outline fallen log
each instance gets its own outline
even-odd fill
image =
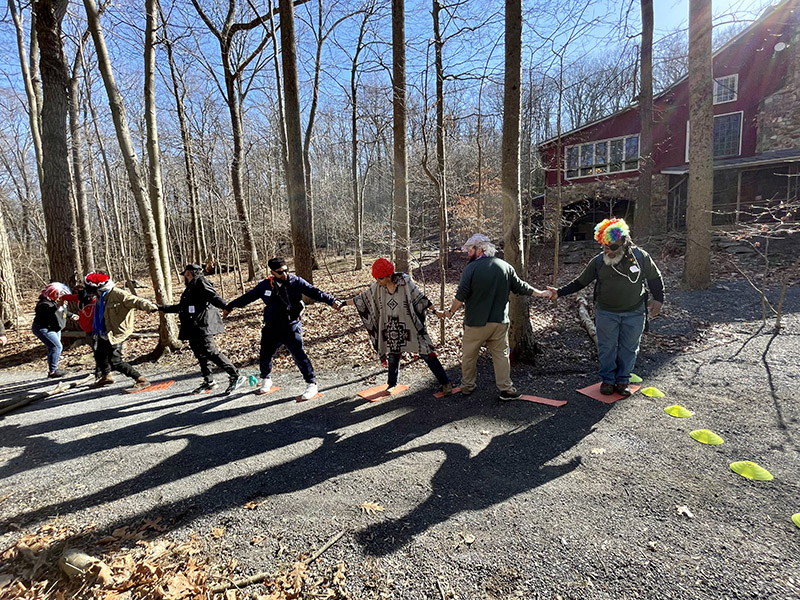
[[[594,342],[596,347],[598,344],[596,328],[594,323],[589,313],[587,300],[582,296],[578,296],[577,300],[578,308],[578,312],[581,323]]]
[[[56,387],[34,395],[29,397],[17,396],[11,399],[9,404],[0,407],[0,416],[4,415],[39,400],[47,398],[56,394],[64,392],[86,382],[86,377],[84,379],[68,383],[64,382],[60,382]]]

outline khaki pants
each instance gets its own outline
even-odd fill
[[[464,332],[462,342],[462,371],[461,388],[470,391],[475,388],[477,359],[482,345],[488,349],[492,357],[497,388],[501,391],[510,390],[513,386],[510,376],[510,369],[508,335],[509,323],[496,323],[490,322],[483,326],[479,327],[464,326]]]

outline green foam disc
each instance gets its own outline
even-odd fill
[[[647,387],[639,391],[646,396],[656,398],[665,397],[665,394],[658,389],[654,387]]]
[[[664,410],[666,413],[674,417],[681,418],[687,418],[693,416],[693,412],[679,405],[673,405],[665,408]]]
[[[748,461],[740,461],[731,463],[730,468],[738,474],[749,479],[761,481],[769,481],[773,479],[773,475],[768,471],[754,462]]]
[[[690,436],[695,440],[704,444],[715,445],[719,445],[724,443],[724,440],[718,435],[707,429],[702,429],[698,430],[690,431]]]
[[[637,375],[631,372],[630,377],[630,383],[640,383],[643,381],[642,378]]]
[[[797,527],[800,528],[800,513],[796,513],[792,516],[792,520]]]

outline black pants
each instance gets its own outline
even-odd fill
[[[426,355],[421,353],[420,356],[428,366],[441,385],[445,385],[449,383],[449,379],[443,367],[436,354]],[[389,353],[387,356],[388,370],[388,387],[394,387],[398,384],[399,369],[401,354],[397,353]]]
[[[238,377],[238,371],[225,354],[222,354],[216,346],[213,337],[214,336],[199,336],[193,337],[188,340],[190,347],[199,363],[202,375],[206,381],[211,381],[211,369],[208,362],[212,362],[227,373],[231,378]]]
[[[122,343],[116,344],[111,344],[109,340],[98,336],[96,345],[94,349],[94,356],[96,363],[96,373],[102,376],[108,375],[112,370],[117,371],[125,375],[134,379],[138,379],[142,376],[136,369],[122,359]]]
[[[281,345],[285,345],[290,352],[306,383],[315,383],[315,374],[310,360],[305,351],[302,336],[302,325],[298,320],[290,323],[283,323],[276,325],[269,325],[262,328],[260,360],[260,374],[262,378],[270,377],[273,364],[273,356]]]

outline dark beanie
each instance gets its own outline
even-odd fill
[[[186,273],[187,271],[192,272],[195,276],[199,274],[202,274],[203,270],[202,266],[198,264],[187,264],[183,272],[181,273]]]
[[[280,257],[275,257],[268,260],[268,266],[270,270],[276,271],[286,266],[286,262],[284,258]]]

